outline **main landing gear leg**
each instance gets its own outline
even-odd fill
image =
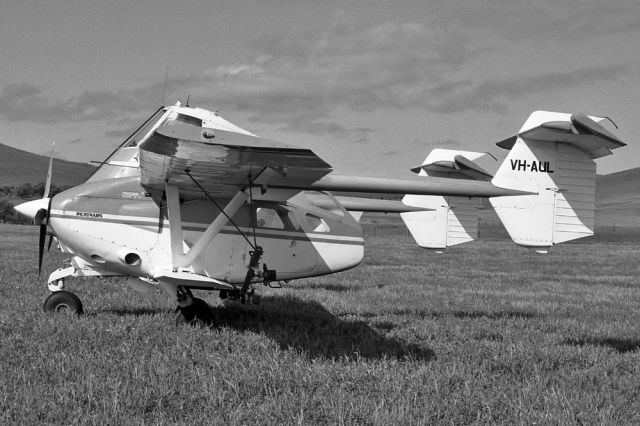
[[[265,264],[263,264],[263,271],[260,270],[258,265],[264,252],[261,246],[255,246],[254,250],[249,252],[250,256],[250,260],[242,287],[240,289],[230,290],[220,290],[220,298],[224,300],[238,300],[243,304],[248,301],[250,301],[257,306],[261,301],[260,296],[255,294],[255,290],[252,286],[252,280],[256,277],[262,278],[265,286],[268,286],[276,277],[276,270],[269,270]]]
[[[188,324],[195,327],[203,327],[213,324],[214,317],[211,308],[204,300],[194,297],[189,288],[181,286],[177,286],[177,299],[178,303],[176,320],[176,325]]]
[[[63,290],[64,286],[64,278],[75,275],[76,271],[74,265],[66,268],[61,268],[51,273],[48,279],[48,289],[52,292],[43,304],[43,310],[46,312],[65,312],[71,314],[83,314],[83,309],[82,304],[79,298],[74,293]]]
[[[244,304],[246,300],[250,300],[255,297],[257,297],[254,302],[255,304],[259,304],[259,297],[254,295],[254,290],[251,286],[252,279],[257,275],[256,271],[260,272],[258,267],[260,259],[263,254],[263,250],[261,246],[256,246],[254,250],[250,252],[250,260],[244,282],[239,294],[239,298],[242,304]]]

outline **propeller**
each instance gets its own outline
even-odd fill
[[[49,195],[51,187],[53,157],[55,141],[52,145],[51,153],[44,191],[43,198],[26,202],[14,207],[17,211],[33,219],[35,225],[39,226],[38,265],[38,274],[40,275],[42,267],[44,248],[48,231],[49,213],[51,209],[52,199]],[[50,249],[53,233],[48,244]]]
[[[51,209],[52,199],[49,195],[51,186],[52,176],[53,153],[55,145],[55,141],[52,141],[51,155],[49,159],[49,164],[43,197],[43,199],[48,199],[47,209],[44,212],[44,218],[40,221],[39,244],[38,273],[40,277],[42,266],[44,246],[47,233],[47,228],[49,221],[49,213]],[[49,242],[49,251],[53,235],[52,233]],[[42,211],[40,209],[38,213]]]

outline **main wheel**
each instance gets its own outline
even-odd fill
[[[44,303],[43,308],[45,312],[63,312],[75,314],[83,314],[83,309],[82,304],[79,298],[74,293],[62,290],[64,291],[58,291],[51,293]]]

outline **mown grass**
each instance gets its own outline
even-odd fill
[[[561,245],[544,257],[502,241],[486,241],[458,247],[440,255],[417,249],[405,234],[369,236],[365,262],[361,267],[341,274],[292,282],[280,290],[264,289],[260,306],[223,305],[214,294],[198,293],[213,306],[218,325],[208,330],[174,326],[173,303],[160,294],[145,298],[129,290],[120,279],[77,280],[67,284],[84,300],[85,316],[46,315],[40,310],[47,293],[44,276],[62,263],[63,255],[52,253],[46,257],[43,278],[37,278],[37,233],[33,226],[0,226],[0,295],[3,301],[0,310],[0,424],[277,424],[497,424],[640,424],[640,300],[637,244],[606,242]]]

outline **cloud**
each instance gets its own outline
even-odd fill
[[[78,144],[82,142],[83,142],[82,138],[75,138],[75,139],[67,141],[66,143],[69,144]]]
[[[110,138],[121,140],[123,140],[127,137],[132,134],[132,131],[127,127],[125,127],[121,129],[115,129],[104,132],[104,135]]]
[[[507,108],[507,101],[531,93],[542,93],[596,83],[617,78],[627,74],[631,71],[630,67],[622,65],[610,65],[612,66],[591,67],[565,72],[558,72],[532,76],[526,76],[510,79],[495,79],[482,81],[475,83],[469,80],[456,82],[446,82],[433,88],[425,98],[429,100],[428,104],[424,105],[425,109],[441,113],[450,113],[471,110],[479,111],[488,110],[494,110],[501,111]]]
[[[450,139],[435,141],[426,141],[415,139],[417,140],[412,141],[410,145],[425,146],[434,146],[439,148],[448,149],[456,149],[461,147],[462,143],[458,140],[454,139]]]
[[[316,121],[306,120],[304,121],[293,121],[282,128],[282,130],[288,131],[301,132],[311,134],[327,134],[339,137],[343,137],[349,133],[345,127],[337,123],[328,121]]]
[[[517,2],[506,0],[497,0],[490,2],[472,3],[462,0],[449,0],[441,4],[434,10],[438,22],[445,22],[463,32],[476,33],[480,31],[493,35],[510,43],[531,40],[583,40],[602,35],[640,31],[640,23],[637,19],[640,8],[636,2],[630,1],[626,2],[604,3],[599,1],[591,2],[581,0],[560,2],[551,1]]]
[[[246,47],[244,60],[201,71],[170,75],[168,81],[149,81],[132,90],[96,91],[87,90],[64,99],[56,99],[46,94],[45,88],[26,82],[7,85],[0,94],[0,116],[8,121],[59,122],[104,121],[110,128],[104,135],[116,138],[125,138],[159,101],[163,92],[167,101],[190,96],[193,105],[233,112],[250,122],[269,125],[281,130],[328,136],[365,143],[372,129],[350,128],[342,117],[344,111],[366,114],[379,110],[421,110],[439,113],[504,109],[508,101],[524,95],[589,84],[623,75],[630,70],[621,64],[501,79],[483,76],[473,72],[474,61],[498,48],[481,37],[474,37],[473,27],[507,38],[517,33],[525,37],[535,29],[529,20],[537,22],[536,31],[546,37],[568,28],[591,28],[594,12],[601,9],[586,8],[592,12],[570,11],[553,14],[544,7],[513,8],[507,1],[481,7],[468,4],[452,8],[443,3],[431,20],[424,22],[389,22],[376,25],[355,25],[349,22],[340,22],[322,29],[290,33],[262,34]],[[635,22],[615,12],[616,22],[633,29]],[[608,27],[599,25],[598,30],[606,31]]]
[[[405,22],[369,26],[340,23],[319,31],[304,31],[292,37],[289,33],[273,34],[259,37],[247,47],[247,60],[232,64],[225,64],[206,71],[173,75],[167,81],[165,99],[185,98],[188,93],[196,104],[216,109],[222,108],[246,115],[254,122],[273,124],[293,130],[351,138],[355,132],[362,141],[363,133],[346,128],[333,111],[340,108],[366,113],[382,108],[400,109],[420,107],[425,103],[422,98],[450,67],[458,67],[482,52],[472,39],[460,35],[446,36],[419,23]],[[153,81],[133,90],[103,91],[86,91],[62,100],[52,99],[41,87],[25,82],[10,85],[4,88],[0,98],[0,116],[9,121],[58,122],[103,120],[120,121],[124,114],[136,116],[158,102],[158,94],[165,92],[164,81]]]
[[[42,88],[27,82],[21,82],[6,86],[0,95],[0,115],[8,121],[26,121],[47,123],[62,122],[78,122],[113,119],[123,112],[136,111],[145,104],[147,87],[141,88],[133,92],[123,92],[87,91],[64,100],[52,99],[45,95]]]

